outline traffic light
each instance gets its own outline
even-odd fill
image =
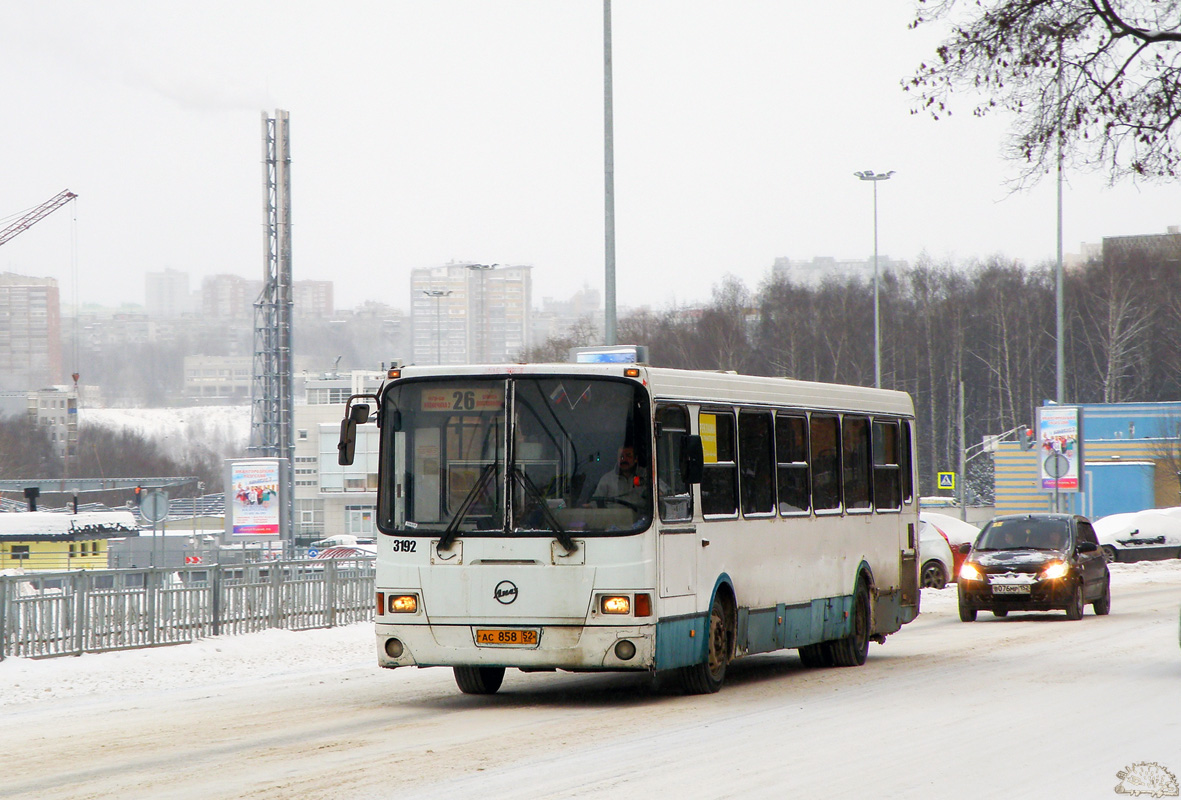
[[[142,501],[143,497],[143,488],[137,485],[134,489],[134,496],[135,504],[137,507],[141,506]]]
[[[1035,448],[1037,443],[1034,431],[1026,426],[1022,426],[1019,431],[1019,439],[1022,449],[1027,450],[1031,450]]]

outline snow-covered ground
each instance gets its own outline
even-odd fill
[[[1113,565],[1112,615],[1068,622],[1062,614],[1015,614],[964,625],[956,614],[955,587],[923,591],[923,615],[871,652],[864,668],[807,669],[792,651],[736,661],[720,694],[693,697],[653,688],[643,675],[507,674],[502,692],[489,698],[461,695],[446,669],[384,671],[376,667],[371,624],[302,632],[273,631],[165,648],[34,661],[0,661],[0,751],[6,754],[0,796],[45,800],[171,798],[178,800],[417,798],[588,798],[638,796],[718,798],[1101,798],[1136,789],[1127,775],[1181,775],[1181,650],[1178,646],[1181,561]]]
[[[187,687],[223,680],[225,675],[234,675],[234,680],[259,679],[293,672],[305,667],[324,668],[343,667],[376,662],[371,622],[335,628],[303,631],[271,630],[253,634],[215,637],[183,645],[37,660],[14,658],[0,661],[0,706],[87,695]],[[1181,560],[1110,565],[1115,595],[1122,586],[1161,580],[1177,583],[1181,602]],[[954,583],[941,590],[923,589],[922,608],[925,613],[956,614],[957,602]]]

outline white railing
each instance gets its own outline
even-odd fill
[[[0,575],[0,657],[48,657],[186,643],[211,635],[248,633],[273,628],[296,630],[330,627],[373,619],[375,558],[363,557],[184,567],[179,569],[142,568]]]

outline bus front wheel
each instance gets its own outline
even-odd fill
[[[462,692],[468,694],[493,694],[497,692],[502,683],[506,668],[500,667],[462,667],[458,666],[453,668],[456,683]]]
[[[720,596],[715,596],[711,608],[708,624],[708,638],[706,658],[704,662],[684,668],[682,675],[682,684],[686,691],[695,694],[704,694],[717,692],[721,687],[733,650],[734,625],[727,605]]]

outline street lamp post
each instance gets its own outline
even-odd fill
[[[881,384],[880,308],[878,237],[877,188],[877,183],[888,179],[894,174],[894,170],[884,173],[876,173],[871,170],[866,170],[853,173],[861,180],[873,182],[873,228],[874,250],[874,344],[875,388],[880,388]]]
[[[436,307],[436,322],[437,364],[442,364],[441,312],[440,304],[442,298],[451,295],[453,291],[447,290],[423,290],[423,293],[429,297],[434,298]]]

